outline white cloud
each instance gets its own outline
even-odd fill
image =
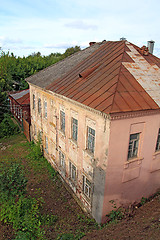
[[[160,38],[159,28],[160,16],[158,11],[160,4],[159,0],[143,0],[141,1],[135,0],[134,3],[127,0],[120,1],[116,0],[111,1],[107,0],[60,0],[47,0],[43,2],[27,0],[20,1],[7,0],[2,1],[0,13],[0,35],[0,48],[9,49],[17,54],[23,55],[27,55],[31,53],[31,51],[42,51],[42,54],[49,54],[50,52],[63,51],[67,48],[73,46],[78,45],[82,47],[87,46],[90,41],[117,40],[122,36],[126,37],[128,41],[132,42],[140,46],[147,44],[147,40],[153,39],[155,42],[155,54],[159,54]]]

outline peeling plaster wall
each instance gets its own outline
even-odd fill
[[[108,150],[110,127],[110,120],[107,115],[103,115],[99,112],[79,104],[74,103],[73,101],[53,93],[45,91],[30,84],[31,110],[32,139],[37,139],[38,134],[34,134],[35,125],[37,132],[41,130],[42,134],[43,145],[44,151],[44,155],[59,172],[66,182],[71,188],[72,190],[80,200],[84,208],[93,215],[97,222],[101,222],[104,195],[105,181],[105,173],[108,162]],[[93,154],[87,150],[87,127],[90,127],[95,130],[95,150]],[[83,191],[83,175],[91,182],[92,193],[90,198],[85,195]],[[71,131],[72,118],[78,119],[78,140],[76,143],[72,138],[72,129]],[[73,182],[69,174],[69,161],[77,168],[77,181]],[[65,135],[60,128],[60,112],[61,110],[65,112]],[[59,154],[60,150],[65,156],[65,168],[60,167]],[[41,98],[42,112],[40,115],[38,112],[38,98]],[[47,118],[44,117],[44,100],[47,101]],[[33,102],[32,95],[35,94],[36,104],[36,108],[33,110]],[[46,149],[45,142],[45,136],[48,140],[48,150]]]

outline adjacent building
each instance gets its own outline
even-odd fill
[[[25,89],[27,90],[23,90],[15,92],[10,93],[8,96],[9,97],[10,109],[11,112],[14,116],[19,122],[22,126],[22,121],[23,117],[26,121],[30,122],[30,96],[29,89]]]
[[[27,79],[30,86],[31,123],[32,127],[32,139],[37,139],[41,137],[45,156],[58,171],[80,201],[83,207],[100,223],[105,221],[105,216],[113,208],[109,200],[114,200],[117,206],[123,205],[126,206],[152,194],[160,187],[160,59],[151,54],[145,46],[140,48],[127,41],[104,41],[100,43],[91,43],[89,47],[35,74]]]

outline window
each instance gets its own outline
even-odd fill
[[[91,182],[85,177],[87,176],[83,176],[83,193],[89,198],[91,198]]]
[[[44,117],[47,118],[47,101],[45,99],[44,104]]]
[[[88,128],[88,135],[87,148],[90,152],[94,153],[95,143],[95,130],[89,127]]]
[[[159,131],[156,145],[156,151],[159,151],[160,149],[160,128]]]
[[[77,141],[78,131],[78,120],[74,118],[72,118],[72,139],[76,141]]]
[[[35,109],[35,95],[33,93],[33,109]]]
[[[39,97],[38,102],[38,112],[40,115],[41,111],[41,99]]]
[[[65,134],[65,112],[61,111],[60,112],[60,128]]]
[[[76,168],[70,161],[69,163],[69,173],[71,180],[76,181]]]
[[[48,137],[45,136],[45,149],[48,153]]]
[[[59,158],[60,166],[63,168],[65,168],[65,156],[60,150],[59,153]]]
[[[128,152],[128,159],[130,159],[136,157],[137,157],[138,153],[139,138],[139,133],[135,133],[137,134],[131,134],[130,137]]]

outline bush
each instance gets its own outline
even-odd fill
[[[22,169],[20,165],[16,163],[12,163],[9,167],[3,167],[0,172],[0,203],[7,201],[12,198],[21,196],[23,194],[26,192],[27,179],[26,179]]]
[[[0,221],[3,221],[5,223],[11,223],[14,230],[18,231],[16,239],[34,240],[38,238],[39,239],[43,239],[44,232],[41,226],[42,222],[40,216],[40,208],[42,204],[42,200],[40,199],[36,200],[35,198],[25,196],[26,191],[27,179],[26,179],[22,169],[19,164],[14,163],[9,166],[1,169],[0,176]]]
[[[1,205],[1,207],[0,220],[4,222],[5,223],[12,223],[13,225],[13,229],[18,230],[18,236],[21,235],[28,236],[27,240],[28,239],[39,239],[43,239],[42,237],[44,232],[41,228],[41,223],[39,215],[40,215],[39,209],[41,204],[41,202],[39,202],[34,198],[21,196],[18,200],[14,199],[12,199],[9,201],[7,201]],[[24,234],[21,233],[23,232]]]
[[[16,134],[20,132],[18,125],[15,124],[10,117],[10,115],[8,114],[4,114],[4,118],[0,124],[0,138],[7,137],[5,136],[10,136]]]

